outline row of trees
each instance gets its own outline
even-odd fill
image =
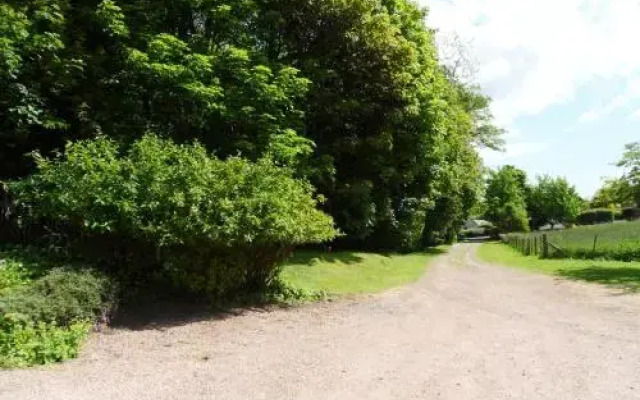
[[[409,250],[453,239],[481,191],[481,165],[476,146],[498,146],[501,131],[492,124],[488,98],[457,76],[457,69],[440,65],[432,31],[425,26],[425,12],[409,0],[6,0],[0,6],[0,178],[11,180],[33,174],[35,163],[24,155],[35,150],[46,156],[64,150],[66,142],[107,136],[126,148],[150,132],[178,143],[198,142],[222,160],[236,155],[254,162],[267,158],[280,167],[291,169],[295,178],[309,181],[325,198],[323,210],[333,216],[345,242],[352,246]]]
[[[526,172],[512,166],[506,166],[490,172],[487,180],[485,200],[477,211],[487,219],[493,222],[500,231],[507,232],[535,230],[546,224],[574,223],[580,212],[588,208],[604,208],[613,210],[627,207],[640,206],[640,141],[625,146],[625,151],[616,165],[623,168],[625,172],[621,178],[606,180],[590,203],[581,198],[573,186],[565,178],[545,176],[538,177],[535,183],[528,184]]]
[[[499,169],[490,172],[487,181],[485,218],[494,223],[500,232],[526,231],[537,229],[546,224],[556,224],[574,222],[583,207],[584,201],[578,194],[574,186],[570,185],[566,179],[561,177],[540,176],[534,184],[529,184],[525,172],[513,166],[505,166]]]

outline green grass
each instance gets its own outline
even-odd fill
[[[478,250],[478,257],[485,262],[520,268],[531,271],[572,279],[614,286],[619,287],[631,292],[640,292],[640,262],[631,262],[573,259],[543,259],[533,256],[525,256],[508,246],[500,243],[485,243]]]
[[[401,254],[384,254],[338,251],[330,253],[311,251],[297,251],[284,267],[281,276],[285,282],[295,288],[313,292],[323,291],[329,294],[350,294],[373,293],[414,282],[423,274],[429,261],[446,251],[443,246],[423,253]]]
[[[625,261],[640,261],[640,221],[630,222],[622,221],[614,223],[586,226],[579,226],[571,229],[549,232],[547,234],[550,242],[562,249],[564,254],[556,254],[570,258],[593,259],[605,259]],[[543,232],[537,232],[526,236],[528,237],[541,236]],[[597,234],[596,248],[594,252],[594,239]]]

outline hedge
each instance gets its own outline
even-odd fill
[[[593,209],[582,212],[578,215],[577,220],[578,225],[590,225],[600,223],[606,223],[615,221],[616,215],[620,213],[610,209]]]
[[[135,280],[147,275],[161,273],[172,277],[175,283],[186,289],[212,297],[228,296],[242,290],[255,291],[264,290],[276,275],[278,266],[296,244],[317,243],[332,239],[337,235],[331,218],[317,209],[318,202],[309,183],[293,178],[290,170],[276,166],[269,159],[252,162],[237,157],[223,160],[213,157],[199,144],[177,144],[150,134],[128,146],[122,146],[113,141],[102,138],[68,144],[64,157],[51,159],[37,158],[38,171],[30,179],[12,184],[17,201],[17,212],[23,220],[35,223],[47,223],[53,231],[63,228],[61,233],[97,246],[112,243],[115,250],[102,258],[119,257],[118,274]]]

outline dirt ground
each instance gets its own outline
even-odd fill
[[[81,400],[250,399],[455,399],[552,399],[640,399],[640,295],[626,295],[604,287],[569,282],[495,266],[482,265],[473,260],[475,245],[455,245],[450,254],[440,257],[417,284],[375,296],[268,311],[249,311],[237,316],[216,319],[198,318],[190,323],[179,322],[114,329],[94,335],[78,360],[47,368],[0,372],[0,400]]]

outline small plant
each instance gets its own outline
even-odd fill
[[[115,291],[114,286],[108,278],[93,271],[82,271],[55,269],[46,275],[26,285],[19,287],[0,298],[0,312],[7,314],[15,314],[23,316],[37,322],[53,323],[63,326],[68,326],[77,320],[88,321],[94,321],[100,316],[109,314],[110,310],[115,306]]]
[[[75,322],[66,327],[59,326],[55,323],[36,322],[22,315],[9,313],[0,316],[0,368],[12,368],[63,361],[77,356],[80,347],[93,325],[89,322]]]

